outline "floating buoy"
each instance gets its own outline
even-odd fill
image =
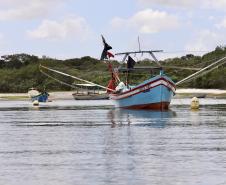
[[[39,101],[38,100],[34,100],[33,102],[33,106],[38,106],[39,105]]]
[[[197,97],[193,97],[191,101],[191,109],[199,109],[199,99]]]

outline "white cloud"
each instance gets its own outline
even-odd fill
[[[169,6],[184,7],[189,7],[194,5],[196,3],[194,2],[198,2],[195,0],[138,0],[138,2],[142,3],[140,4],[149,5],[157,4]]]
[[[79,40],[86,40],[87,36],[88,38],[91,32],[89,27],[85,19],[81,17],[77,17],[73,16],[74,17],[68,17],[59,22],[51,20],[44,20],[38,28],[34,30],[26,32],[31,38],[38,39],[58,40],[62,40],[70,38],[73,38]]]
[[[203,30],[196,34],[194,38],[190,40],[190,42],[186,45],[185,49],[188,51],[208,51],[212,50],[216,48],[216,46],[220,45],[224,45],[224,44],[226,40],[223,34],[216,32],[215,32],[208,30]]]
[[[124,30],[125,27],[129,28],[133,28],[137,30],[141,33],[154,33],[167,30],[171,30],[176,28],[179,26],[179,22],[176,16],[172,15],[169,14],[163,11],[156,11],[151,9],[147,9],[136,13],[136,14],[131,17],[127,19],[120,18],[118,17],[114,18],[111,22],[112,27],[117,29],[118,28],[122,28],[122,26]]]
[[[1,21],[10,20],[27,20],[37,18],[44,17],[47,15],[57,7],[66,1],[54,0],[28,0],[30,1],[24,0],[1,0],[0,3],[0,19]]]
[[[194,0],[138,0],[138,2],[144,5],[162,5],[176,7],[193,8],[201,8],[214,9],[212,8],[219,9],[225,9],[226,4],[226,0],[198,0],[200,1]]]
[[[226,6],[226,0],[202,0],[202,3],[207,7],[205,8],[213,9],[211,8],[219,9],[223,9],[224,10]]]
[[[226,17],[224,17],[222,21],[220,23],[216,24],[216,26],[218,29],[225,28],[226,28]]]

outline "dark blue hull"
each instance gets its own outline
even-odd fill
[[[36,100],[39,102],[47,102],[48,100],[48,96],[50,95],[46,92],[42,93],[36,96],[31,97],[32,102]]]

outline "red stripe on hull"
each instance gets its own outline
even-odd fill
[[[146,104],[140,105],[136,105],[125,107],[121,107],[119,108],[130,109],[140,109],[155,110],[168,110],[169,108],[169,104],[171,103],[167,102],[161,102],[159,103]]]

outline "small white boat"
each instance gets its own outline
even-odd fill
[[[46,92],[39,92],[38,90],[34,88],[30,88],[28,91],[28,95],[31,99],[32,102],[36,101],[41,102],[47,102],[48,100],[49,94]]]
[[[75,100],[98,100],[109,99],[109,95],[105,92],[107,91],[100,91],[96,85],[92,84],[75,84],[75,85],[77,88],[76,92],[72,94]]]
[[[30,88],[28,91],[28,95],[30,98],[36,96],[40,94],[40,93],[37,89],[33,88]]]

